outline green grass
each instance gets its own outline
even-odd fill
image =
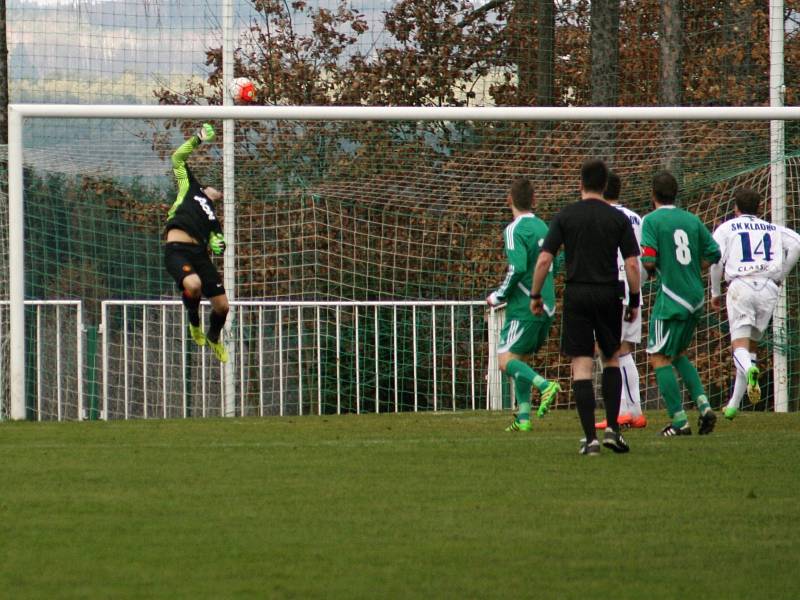
[[[721,422],[713,436],[664,439],[656,437],[659,415],[651,412],[651,428],[629,433],[630,455],[578,456],[579,423],[573,413],[557,412],[536,423],[533,434],[505,434],[510,415],[479,413],[53,424],[7,423],[0,425],[1,484],[0,489],[0,596],[18,598],[310,598],[454,597],[611,598],[800,598],[800,528],[798,524],[800,415],[745,414],[733,423]]]

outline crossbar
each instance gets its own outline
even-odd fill
[[[800,120],[800,107],[533,107],[414,107],[402,106],[388,107],[366,106],[217,106],[118,105],[30,104],[9,104],[9,113],[20,117],[55,118],[174,119],[296,120],[410,121],[590,121],[739,120]]]

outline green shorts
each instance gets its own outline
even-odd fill
[[[519,355],[531,355],[538,351],[546,341],[553,320],[550,316],[546,318],[518,320],[514,319],[506,319],[500,333],[497,349],[498,354],[509,352]]]
[[[649,354],[662,354],[674,359],[686,350],[692,341],[699,320],[697,316],[693,315],[684,320],[671,319],[663,320],[651,318],[649,322],[647,352]]]

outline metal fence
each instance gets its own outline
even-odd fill
[[[165,418],[362,413],[498,408],[499,374],[491,363],[497,327],[495,311],[486,312],[483,302],[318,302],[232,301],[226,340],[233,366],[225,370],[209,350],[197,346],[188,335],[186,314],[180,301],[106,301],[102,303],[101,341],[102,385],[100,414],[104,418]],[[210,306],[201,304],[201,323],[207,324]]]
[[[27,371],[27,405],[28,419],[48,420],[80,419],[86,416],[84,397],[84,328],[82,302],[75,300],[26,300]],[[4,419],[9,413],[9,310],[9,301],[0,301],[0,414]]]

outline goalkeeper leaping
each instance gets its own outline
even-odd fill
[[[216,216],[213,203],[222,199],[222,193],[213,187],[201,185],[195,178],[186,164],[187,157],[203,142],[212,142],[216,135],[211,124],[204,124],[199,132],[183,143],[170,157],[178,186],[177,196],[168,213],[166,225],[165,264],[167,270],[176,281],[189,315],[189,330],[192,338],[200,346],[208,345],[221,362],[227,362],[228,355],[220,337],[229,309],[228,301],[220,275],[209,256],[209,249],[216,255],[222,255],[225,249],[225,243],[220,223]],[[208,332],[204,333],[200,325],[199,307],[202,294],[208,298],[212,307]]]

